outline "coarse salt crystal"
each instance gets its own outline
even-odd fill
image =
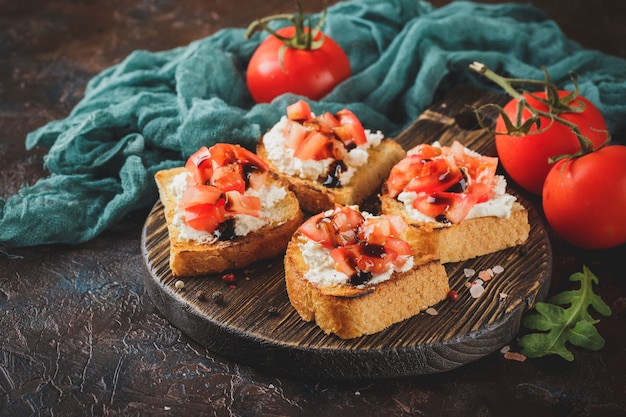
[[[504,269],[501,265],[497,265],[492,268],[492,271],[496,274],[502,273],[504,270]]]
[[[469,290],[470,291],[470,295],[474,298],[478,298],[483,294],[485,290],[480,280],[476,280],[472,285]]]
[[[475,275],[475,270],[470,268],[466,268],[465,267],[464,272],[465,277],[471,277]]]
[[[491,271],[489,270],[481,270],[478,275],[478,277],[484,281],[488,281],[492,278],[493,274],[489,272]]]
[[[505,293],[501,293],[499,294],[500,300],[503,300],[507,298],[508,296],[509,295]]]
[[[431,307],[431,308],[426,309],[425,312],[430,315],[434,315],[433,316],[438,314],[438,311],[435,309]]]
[[[504,354],[510,351],[511,348],[510,345],[506,345],[504,346],[500,349],[500,353],[503,353]]]

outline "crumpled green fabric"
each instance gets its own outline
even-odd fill
[[[44,164],[51,174],[0,203],[0,243],[10,248],[56,243],[76,244],[90,240],[135,210],[152,206],[158,197],[152,175],[158,170],[179,165],[200,146],[221,142],[237,143],[252,148],[263,132],[274,124],[297,97],[285,95],[268,104],[253,105],[245,84],[246,64],[265,33],[245,40],[243,28],[231,28],[172,50],[153,52],[137,50],[122,62],[101,72],[88,83],[84,97],[65,119],[51,122],[26,136],[26,146],[48,148]],[[482,61],[498,72],[517,77],[544,79],[540,67],[544,65],[557,85],[572,89],[569,71],[578,73],[580,90],[603,111],[613,137],[623,140],[626,127],[626,60],[586,49],[565,37],[556,24],[540,11],[526,4],[484,5],[459,1],[438,9],[423,0],[354,0],[339,3],[329,8],[324,31],[345,48],[351,61],[353,76],[320,101],[311,103],[314,111],[351,108],[367,127],[381,131],[392,137],[409,124],[439,95],[458,83],[496,90],[495,86],[467,68],[472,61]]]

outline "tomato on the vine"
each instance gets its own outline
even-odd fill
[[[571,155],[581,150],[579,139],[569,126],[539,115],[539,126],[533,124],[528,133],[510,134],[496,133],[496,147],[500,161],[506,172],[519,186],[535,194],[541,194],[543,183],[552,165],[549,160],[560,155]],[[559,117],[577,126],[583,136],[590,140],[595,149],[607,141],[607,128],[602,114],[594,104],[581,95],[577,95],[570,101],[564,104],[573,108],[585,108],[581,111],[565,111],[557,113]],[[546,92],[531,93],[521,94],[530,106],[541,111],[550,112],[550,108],[543,102],[534,98],[546,99]],[[518,109],[518,100],[512,99],[503,108],[510,120],[515,120]],[[506,132],[504,119],[501,114],[496,121],[495,132]],[[524,109],[520,120],[521,125],[532,116],[528,109]],[[558,90],[559,99],[568,96],[571,92],[563,90]]]
[[[617,246],[626,242],[626,145],[610,145],[578,157],[561,159],[554,164],[546,178],[542,195],[543,208],[547,221],[557,234],[568,242],[582,248],[593,249],[602,249]]]
[[[537,195],[541,194],[544,181],[553,164],[549,162],[550,158],[568,154],[574,154],[581,151],[581,146],[578,138],[569,126],[543,116],[538,116],[539,126],[533,124],[527,134],[523,132],[506,134],[507,130],[504,117],[499,115],[495,127],[495,141],[499,160],[506,172],[519,186]],[[581,134],[591,141],[594,149],[605,143],[608,135],[606,123],[600,111],[592,102],[580,95],[571,95],[570,91],[558,90],[558,97],[567,101],[558,104],[568,106],[577,111],[566,109],[557,113],[558,117],[578,127]],[[542,101],[535,98],[546,99],[546,92],[526,93],[521,95],[531,107],[539,111],[550,112],[551,108]],[[502,108],[511,121],[516,121],[519,100],[513,99]],[[524,107],[519,124],[524,124],[531,116],[531,112]]]
[[[350,61],[344,50],[331,38],[320,31],[322,19],[316,28],[305,27],[301,6],[298,1],[299,14],[287,16],[283,15],[272,16],[253,22],[248,29],[247,37],[257,30],[264,29],[270,32],[270,36],[260,43],[250,60],[247,68],[246,79],[249,90],[254,100],[258,103],[270,102],[276,97],[285,93],[293,93],[316,101],[329,93],[340,83],[351,75]],[[275,31],[268,28],[266,23],[271,20],[288,18],[293,24]]]

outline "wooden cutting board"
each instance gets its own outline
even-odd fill
[[[187,335],[213,352],[228,359],[279,374],[317,378],[384,378],[436,373],[450,370],[481,358],[500,349],[517,335],[522,315],[537,302],[545,299],[549,287],[552,262],[551,249],[545,225],[532,203],[509,185],[509,191],[517,195],[521,203],[529,209],[530,235],[526,244],[472,260],[446,265],[451,288],[460,294],[456,301],[446,300],[433,307],[437,314],[423,313],[374,335],[348,340],[325,334],[314,324],[302,321],[289,302],[285,286],[282,257],[256,264],[244,270],[233,271],[235,283],[224,282],[219,275],[176,279],[170,273],[168,234],[161,204],[157,202],[146,220],[142,235],[142,247],[145,264],[145,286],[152,300],[163,316]],[[456,140],[483,154],[495,155],[492,133],[479,127],[470,106],[506,101],[505,97],[468,88],[458,88],[433,105],[396,139],[407,149],[419,143],[430,143],[437,140],[446,145]],[[465,277],[464,270],[468,268],[478,272],[499,265],[505,269],[484,285],[485,291],[478,299],[471,296],[467,285],[473,278]],[[362,207],[371,211],[376,210],[375,198]],[[178,280],[185,284],[183,290],[175,287]]]

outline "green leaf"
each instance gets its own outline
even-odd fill
[[[611,316],[611,309],[598,295],[593,292],[593,284],[598,284],[598,278],[584,265],[583,271],[571,275],[569,281],[580,281],[580,288],[576,290],[566,291],[553,296],[547,303],[538,302],[535,307],[537,314],[532,314],[525,317],[522,323],[526,328],[541,331],[545,333],[533,333],[523,336],[519,341],[521,348],[521,353],[530,358],[539,357],[554,354],[558,355],[569,361],[573,360],[574,356],[567,348],[567,343],[590,350],[596,351],[603,348],[605,342],[594,325],[599,321],[593,318],[589,311],[589,307],[593,307],[596,312],[604,316]]]

